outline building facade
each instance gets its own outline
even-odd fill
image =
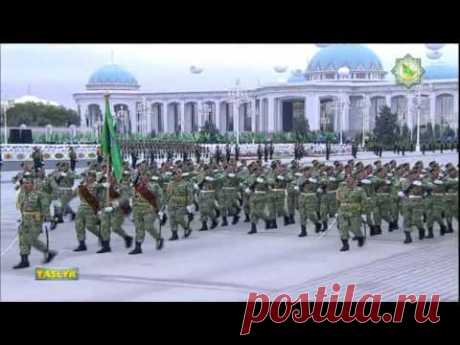
[[[192,132],[197,131],[208,121],[212,121],[221,132],[288,132],[293,130],[295,118],[301,116],[307,119],[311,130],[341,131],[347,136],[373,129],[380,106],[386,105],[396,112],[401,125],[405,123],[412,129],[416,124],[418,99],[420,95],[421,126],[427,123],[446,125],[456,129],[458,125],[458,71],[456,67],[437,62],[424,66],[425,72],[420,90],[415,88],[409,90],[389,80],[388,71],[384,70],[378,56],[366,46],[357,44],[333,44],[323,48],[312,58],[306,69],[293,71],[287,82],[261,86],[253,89],[241,90],[244,96],[237,99],[226,90],[197,92],[149,92],[141,90],[139,83],[133,75],[118,65],[107,65],[94,72],[86,86],[86,91],[73,94],[81,119],[81,126],[89,130],[97,130],[102,126],[105,93],[110,92],[111,109],[117,120],[117,128],[120,133],[139,133]],[[339,70],[346,66],[348,73],[344,76]]]

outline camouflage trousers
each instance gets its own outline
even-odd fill
[[[448,224],[452,224],[452,221],[454,217],[458,220],[459,207],[458,202],[458,194],[456,193],[446,193],[446,205],[449,205],[444,209],[446,219]]]
[[[65,216],[65,215],[73,212],[69,204],[72,198],[72,193],[71,189],[67,189],[63,190],[60,190],[58,194],[59,195],[58,200],[60,201],[60,205],[56,209],[56,213]]]
[[[201,191],[198,197],[198,202],[200,214],[200,218],[201,222],[207,222],[209,219],[214,220],[216,219],[217,215],[215,203],[215,192],[213,191]]]
[[[366,198],[365,207],[363,211],[366,216],[366,220],[368,225],[371,226],[376,224],[374,219],[376,210],[376,203],[375,196],[371,196],[373,197],[368,197]]]
[[[124,220],[124,216],[123,212],[119,209],[115,209],[113,212],[109,213],[103,211],[100,217],[101,225],[101,239],[105,241],[109,241],[111,232],[113,232],[123,238],[128,237],[122,226]]]
[[[90,207],[83,204],[82,203],[76,213],[75,224],[76,235],[78,241],[84,241],[86,237],[86,229],[92,233],[97,237],[100,238],[99,227],[99,221],[98,217]]]
[[[298,195],[295,190],[292,190],[288,189],[287,192],[287,199],[286,197],[287,205],[287,211],[289,215],[293,215],[295,214],[295,210],[298,209]]]
[[[308,220],[315,224],[319,222],[318,214],[319,210],[319,200],[315,193],[301,193],[299,197],[299,209],[300,221],[301,225],[306,226]]]
[[[338,208],[336,197],[336,193],[335,191],[333,192],[329,192],[325,194],[322,195],[320,202],[320,215],[321,221],[326,222],[327,222],[329,217],[334,217],[337,212]]]
[[[278,217],[282,217],[287,215],[285,204],[285,190],[283,189],[281,190],[273,190],[268,193],[267,211],[268,213],[267,217],[269,220],[273,220]]]
[[[239,209],[238,198],[238,192],[236,188],[226,188],[224,187],[221,191],[220,195],[219,200],[221,216],[225,217],[232,216],[237,214]]]
[[[31,251],[31,247],[43,253],[47,252],[46,251],[46,246],[39,238],[41,231],[43,221],[34,216],[30,215],[23,215],[21,224],[19,228],[18,236],[19,238],[19,245],[20,255],[29,255]]]
[[[384,193],[378,193],[375,199],[375,204],[374,221],[375,225],[381,225],[382,221],[383,220],[388,223],[395,221],[399,218],[394,218],[394,211],[395,205],[392,200],[392,195]]]
[[[250,219],[251,223],[257,224],[260,219],[264,220],[268,220],[267,216],[265,212],[266,202],[266,192],[262,192],[258,193],[254,192],[254,193],[250,195]]]
[[[423,219],[424,206],[425,206],[423,198],[407,198],[402,201],[402,207],[403,223],[404,231],[412,231],[412,227],[414,226],[418,228],[423,226]]]
[[[441,195],[433,194],[431,196],[425,199],[426,223],[428,228],[432,228],[435,222],[439,224],[439,226],[445,226],[443,216],[445,210],[451,206],[447,204],[444,194]]]
[[[250,214],[250,209],[249,194],[244,192],[242,192],[243,209],[245,214]]]
[[[392,207],[390,207],[391,218],[396,222],[399,220],[399,215],[402,214],[401,207],[402,204],[398,195],[392,195],[390,201],[392,205]]]
[[[361,228],[361,216],[359,213],[344,211],[339,208],[337,219],[338,224],[337,224],[341,239],[348,240],[350,231],[357,237],[362,237],[363,235]]]
[[[169,205],[168,210],[170,229],[173,233],[174,232],[178,231],[178,226],[180,225],[184,230],[189,229],[189,225],[188,216],[186,208],[186,206],[170,206]]]
[[[143,242],[145,238],[145,233],[148,232],[153,238],[158,239],[161,237],[155,226],[155,222],[158,218],[157,214],[154,212],[153,208],[149,206],[144,207],[133,207],[133,219],[135,227],[135,241],[140,243],[144,243]]]

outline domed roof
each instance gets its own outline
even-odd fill
[[[105,89],[109,88],[114,89],[138,89],[139,85],[137,81],[133,75],[122,67],[114,64],[109,64],[111,65],[106,65],[100,68],[93,73],[90,78],[87,85],[87,89]]]
[[[303,82],[305,81],[305,77],[302,71],[303,70],[297,69],[292,71],[291,70],[291,75],[288,79],[287,82],[290,83],[298,83]]]
[[[383,70],[382,64],[379,58],[371,49],[359,44],[333,44],[319,50],[313,57],[310,62],[307,69],[310,72],[326,70],[338,70],[341,66],[346,66],[351,70]]]
[[[444,64],[438,64],[434,63],[434,64],[424,67],[425,71],[424,75],[423,76],[424,79],[432,80],[447,79],[458,79],[458,70],[455,66]]]

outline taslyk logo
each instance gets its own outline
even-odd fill
[[[394,75],[396,79],[397,84],[401,84],[409,88],[421,82],[421,79],[425,71],[422,66],[420,58],[415,58],[408,54],[403,58],[396,59],[395,65],[391,71]]]

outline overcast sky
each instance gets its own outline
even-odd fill
[[[275,73],[273,69],[274,65],[287,65],[289,70],[300,69],[304,70],[308,62],[319,49],[313,44],[126,44],[122,45],[106,44],[10,44],[1,46],[1,94],[2,100],[15,98],[26,94],[30,84],[31,94],[45,99],[55,101],[67,107],[76,108],[72,94],[83,90],[90,76],[96,69],[110,62],[113,50],[114,62],[124,67],[133,74],[141,85],[141,90],[154,92],[171,91],[224,90],[234,85],[236,79],[240,78],[242,87],[251,87],[289,77],[289,72],[283,76]],[[386,70],[390,71],[394,64],[395,59],[409,53],[415,57],[421,57],[423,65],[431,63],[426,57],[426,47],[421,44],[412,45],[404,44],[369,44],[368,46],[379,56]],[[443,48],[442,62],[458,66],[458,45],[450,44]],[[204,69],[201,75],[191,74],[189,69],[191,65],[198,65]]]

